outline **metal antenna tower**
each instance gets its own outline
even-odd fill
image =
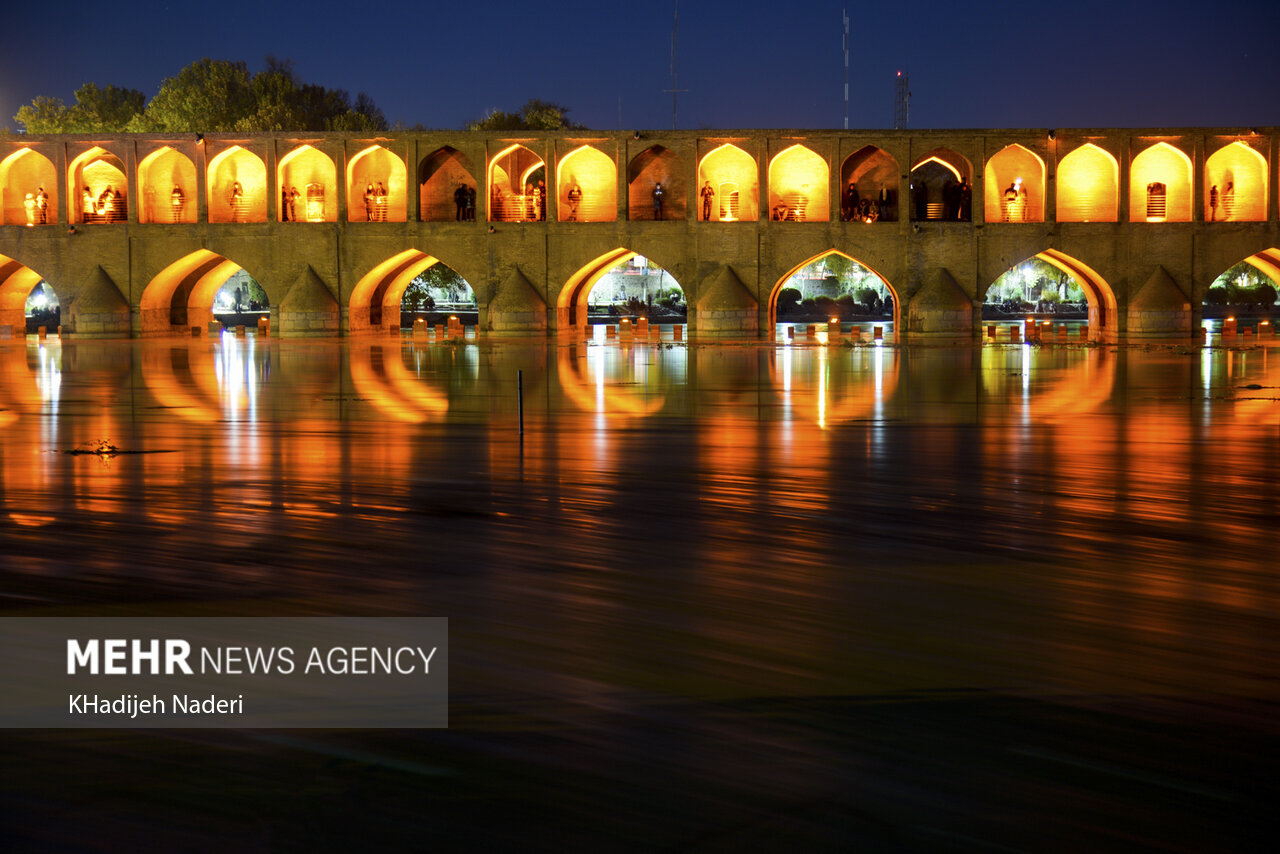
[[[842,9],[843,21],[843,50],[844,72],[844,129],[849,129],[849,18],[847,14],[847,9]]]
[[[672,88],[664,91],[669,92],[673,95],[673,119],[672,130],[677,129],[677,104],[678,94],[689,90],[678,88],[677,64],[678,54],[678,27],[679,23],[678,10],[678,0],[676,0],[675,7],[674,24],[671,45],[671,60]]]
[[[909,100],[911,94],[909,90],[908,73],[903,71],[898,71],[896,77],[894,126],[895,130],[902,130],[908,126],[909,118]]]

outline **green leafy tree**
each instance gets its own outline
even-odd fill
[[[121,131],[144,109],[145,96],[141,91],[111,86],[100,88],[94,83],[86,83],[75,92],[76,104],[66,106],[60,99],[42,96],[38,97],[30,104],[20,108],[14,118],[29,133],[51,134],[56,133],[89,133]]]
[[[464,129],[472,131],[554,130],[567,129],[585,129],[585,126],[571,121],[567,118],[568,107],[532,98],[515,113],[509,113],[495,109],[491,110],[479,119],[467,123]]]

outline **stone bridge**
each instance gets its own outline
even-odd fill
[[[214,294],[230,274],[243,267],[263,285],[270,299],[273,332],[284,336],[343,335],[399,328],[399,301],[409,281],[438,261],[463,275],[477,293],[481,334],[548,334],[582,329],[588,293],[604,271],[637,253],[652,260],[680,282],[688,303],[691,336],[773,336],[777,293],[791,273],[832,251],[855,259],[881,276],[891,288],[902,338],[977,336],[984,292],[1002,273],[1034,255],[1070,273],[1087,292],[1092,339],[1192,335],[1205,293],[1216,276],[1245,259],[1280,282],[1277,128],[1163,128],[892,131],[772,130],[476,133],[408,132],[369,138],[347,134],[11,135],[0,137],[0,325],[23,329],[22,309],[33,286],[45,279],[59,297],[65,334],[82,337],[188,334],[211,319]],[[660,221],[653,198],[656,184],[663,187]]]

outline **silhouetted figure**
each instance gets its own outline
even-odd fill
[[[709,180],[704,183],[704,185],[699,192],[702,200],[703,218],[704,221],[710,221],[711,217],[712,205],[715,193]]]
[[[850,180],[842,195],[841,214],[843,221],[852,221],[857,215],[860,199],[854,181]]]
[[[48,196],[43,187],[39,187],[35,196],[36,207],[40,224],[47,224],[48,206]]]
[[[82,192],[82,218],[84,222],[89,223],[94,221],[95,215],[94,197],[89,187],[87,185]]]
[[[543,188],[541,184],[531,186],[531,208],[531,219],[535,221],[541,221],[542,217],[541,212],[543,208]]]
[[[1211,221],[1216,221],[1216,213],[1219,202],[1219,192],[1218,187],[1216,184],[1211,187],[1210,194]]]
[[[1222,194],[1222,204],[1224,220],[1232,220],[1234,213],[1234,182],[1229,180]]]
[[[387,221],[388,213],[388,191],[380,180],[375,190],[375,208],[377,221],[383,222]]]
[[[171,210],[172,222],[177,223],[182,222],[182,213],[185,202],[185,195],[179,186],[175,185],[171,193]]]
[[[289,219],[295,222],[297,221],[296,210],[296,202],[302,196],[296,186],[292,186],[289,191],[287,205],[288,215]]]
[[[960,219],[967,222],[971,220],[972,198],[972,187],[966,178],[962,180],[960,187]]]
[[[455,217],[455,221],[464,221],[466,214],[468,191],[465,183],[460,183],[454,193],[454,198],[456,210]]]
[[[364,205],[366,213],[366,221],[369,222],[373,221],[373,209],[375,194],[373,186],[370,182],[367,186],[363,196]]]
[[[281,185],[281,199],[280,203],[281,221],[286,222],[290,221],[290,217],[288,208],[289,196],[288,187]]]
[[[652,192],[653,204],[653,217],[655,221],[663,221],[663,201],[664,191],[660,182],[655,182],[654,188]]]
[[[547,191],[544,181],[538,180],[537,187],[540,192],[540,199],[538,211],[538,217],[539,221],[545,221],[547,210]]]
[[[927,211],[928,191],[927,182],[920,180],[911,185],[912,198],[914,210],[915,219],[921,221],[927,219]]]
[[[466,191],[466,208],[464,214],[464,221],[475,222],[476,212],[477,191],[475,187],[468,187]]]

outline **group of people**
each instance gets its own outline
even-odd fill
[[[387,222],[388,202],[388,192],[382,182],[378,182],[376,186],[372,183],[368,184],[363,196],[367,222]]]
[[[1232,220],[1234,212],[1234,182],[1229,180],[1220,194],[1216,184],[1211,187],[1210,194],[1210,204],[1211,216],[1210,221],[1216,221],[1219,205],[1221,205],[1224,220]]]
[[[49,207],[48,196],[43,187],[39,187],[36,193],[27,193],[24,202],[24,206],[28,227],[37,224],[47,224]]]
[[[123,202],[125,197],[109,185],[96,198],[89,187],[85,186],[81,195],[83,221],[87,223],[96,222],[114,222],[124,220],[126,215]]]
[[[281,198],[280,213],[282,222],[299,221],[296,214],[296,204],[301,195],[296,186],[287,187],[281,186]]]
[[[475,222],[475,217],[477,192],[474,186],[469,186],[463,181],[454,192],[454,198],[456,209],[455,221]]]
[[[891,191],[881,187],[877,198],[862,198],[857,189],[855,181],[851,180],[843,192],[841,200],[841,217],[844,222],[855,221],[869,223],[890,218],[890,208],[893,197]]]
[[[497,219],[510,222],[533,221],[546,221],[546,205],[547,195],[544,181],[540,180],[536,183],[526,183],[523,195],[506,196],[499,185],[493,185],[493,204],[492,209],[497,215]],[[576,216],[576,203],[573,203],[571,194],[572,218]],[[577,188],[577,199],[581,200],[581,189]],[[474,219],[474,202],[472,219]]]
[[[1002,204],[1002,219],[1006,222],[1025,222],[1028,204],[1028,190],[1020,177],[1015,179],[1003,193]]]

